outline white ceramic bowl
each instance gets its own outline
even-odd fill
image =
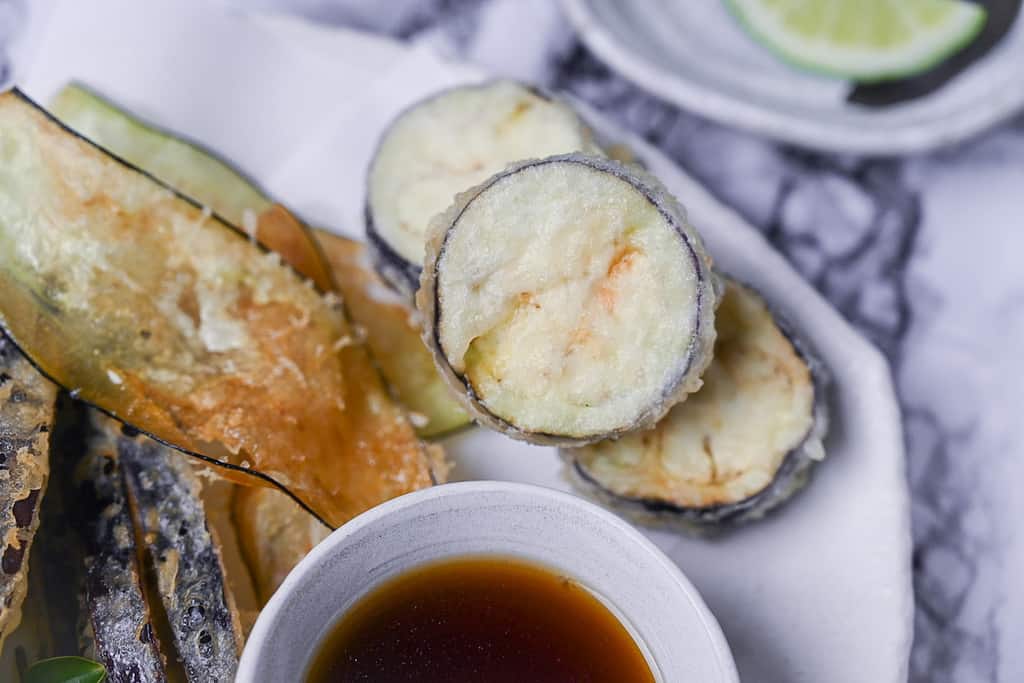
[[[614,611],[637,639],[661,682],[735,683],[739,680],[729,648],[716,621],[690,582],[668,558],[630,525],[610,513],[575,496],[542,487],[513,483],[476,481],[437,486],[397,498],[360,515],[330,535],[293,570],[259,616],[242,656],[236,681],[243,683],[301,681],[322,637],[357,600],[385,580],[418,565],[438,559],[471,554],[496,554],[512,556],[544,565],[579,581]]]

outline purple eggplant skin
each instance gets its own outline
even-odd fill
[[[194,683],[229,683],[234,680],[242,641],[239,624],[230,604],[221,558],[209,528],[200,494],[200,483],[189,462],[166,447],[141,435],[119,434],[116,440],[118,459],[125,473],[128,491],[141,529],[144,549],[155,570],[157,588],[166,614],[176,650],[188,680]]]
[[[35,109],[65,132],[113,159],[119,164],[147,178],[174,197],[200,209],[209,209],[194,199],[187,196],[147,171],[114,154],[70,128],[25,93],[16,87],[11,89],[11,94]],[[151,438],[208,465],[253,477],[279,490],[316,518],[327,524],[317,513],[287,487],[270,476],[258,470],[244,467],[168,442],[162,441],[155,436],[146,434]],[[4,325],[0,323],[0,334],[16,347],[42,376],[60,386],[33,357],[30,347],[21,343]],[[213,211],[207,220],[235,233],[253,244],[265,254],[271,254],[272,250],[251,236],[242,228],[234,225]],[[117,416],[97,406],[91,407],[121,421]],[[316,291],[321,292],[300,273],[294,271]],[[131,430],[137,429],[125,423],[126,427]],[[287,268],[293,268],[288,263],[282,263]],[[71,391],[73,387],[59,387]]]
[[[105,665],[112,683],[166,681],[165,663],[143,585],[143,573],[136,540],[138,535],[127,494],[124,471],[117,454],[116,439],[110,432],[113,422],[96,411],[90,411],[92,430],[87,439],[75,473],[79,485],[80,503],[84,522],[82,529],[86,557],[85,600],[88,621],[86,631],[92,634],[96,658]]]
[[[371,260],[375,269],[384,281],[411,304],[419,285],[419,281],[422,270],[422,266],[407,260],[391,247],[380,234],[375,225],[368,200],[365,206],[365,222],[367,243]]]
[[[627,166],[605,158],[578,153],[570,153],[516,163],[460,195],[446,213],[436,217],[427,247],[427,267],[422,273],[416,304],[424,319],[423,339],[433,355],[439,371],[455,395],[478,423],[515,439],[539,445],[567,448],[579,447],[652,426],[686,395],[700,387],[700,377],[711,361],[715,338],[714,317],[721,291],[721,282],[714,272],[700,237],[687,220],[685,210],[657,180],[636,166]],[[563,163],[577,164],[616,176],[636,189],[651,203],[679,235],[698,281],[697,301],[694,310],[693,335],[685,362],[681,363],[676,375],[663,390],[661,400],[651,406],[630,425],[615,432],[580,436],[528,432],[488,411],[466,377],[450,366],[440,340],[440,329],[443,313],[438,294],[439,270],[451,230],[474,200],[495,184],[525,169],[543,165]]]
[[[571,449],[563,449],[560,454],[565,464],[564,474],[575,487],[634,521],[649,526],[679,529],[698,535],[714,534],[760,519],[786,502],[809,483],[814,467],[822,462],[820,457],[812,457],[812,453],[818,452],[826,437],[830,421],[829,397],[831,382],[831,373],[802,335],[797,334],[787,319],[769,306],[770,311],[780,331],[791,343],[799,356],[809,368],[813,386],[812,422],[802,440],[788,452],[770,484],[759,492],[735,503],[698,507],[684,507],[663,500],[622,496],[609,490],[591,475],[574,457]],[[742,285],[766,301],[753,286]]]
[[[415,109],[446,95],[455,90],[486,88],[496,83],[499,79],[489,79],[475,84],[454,86],[432,94],[407,106],[398,113],[380,135],[366,171],[367,185],[364,207],[365,231],[372,262],[379,275],[396,291],[405,297],[412,308],[413,298],[419,288],[423,264],[410,261],[398,253],[379,232],[374,219],[369,197],[369,180],[381,145],[388,136],[396,122]],[[518,82],[516,83],[540,99],[550,102],[560,102],[572,108],[569,101],[532,84]],[[580,124],[590,137],[594,137],[594,133],[580,117]]]
[[[40,522],[40,510],[49,477],[49,441],[53,427],[57,387],[41,376],[9,340],[0,333],[0,475],[0,537],[3,541],[0,551],[0,650],[6,636],[16,628],[21,620],[21,608],[27,592],[30,553]]]
[[[163,632],[149,606],[161,602],[181,667],[188,681],[232,681],[242,640],[225,591],[221,561],[209,531],[189,459],[64,394],[60,399],[52,446],[54,475],[46,502],[39,553],[46,580],[46,606],[56,655],[86,655],[104,662],[111,681],[164,681],[167,673],[157,634]],[[148,565],[155,567],[157,595],[146,592],[144,556]],[[160,585],[161,572],[172,579],[169,585]],[[174,574],[165,571],[173,563]]]

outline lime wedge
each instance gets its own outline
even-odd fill
[[[959,50],[976,37],[986,23],[986,10],[978,4],[957,0],[725,0],[726,4],[744,27],[757,41],[794,65],[818,72],[864,82],[872,82],[907,77],[926,71]]]

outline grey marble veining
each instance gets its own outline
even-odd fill
[[[1016,521],[1024,517],[1024,498],[1017,492],[1024,480],[1024,435],[1018,415],[1024,402],[1024,270],[1020,267],[1024,230],[1024,116],[957,148],[910,159],[862,158],[815,153],[771,142],[703,120],[649,95],[613,73],[578,40],[552,0],[402,0],[383,6],[371,0],[256,0],[259,4],[431,45],[443,53],[477,62],[496,72],[571,92],[655,144],[758,227],[810,282],[887,355],[892,365],[904,413],[913,508],[916,614],[911,681],[1024,681],[1024,592],[1016,579],[1024,575],[1024,535]]]

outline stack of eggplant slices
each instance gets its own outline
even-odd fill
[[[449,465],[437,438],[475,422],[511,438],[559,448],[566,475],[580,491],[638,520],[702,532],[760,518],[800,488],[824,453],[826,372],[805,344],[752,288],[719,272],[680,203],[622,147],[601,142],[569,103],[516,81],[494,81],[445,90],[406,109],[385,130],[367,172],[366,245],[305,224],[215,154],[150,125],[79,84],[68,85],[45,110],[16,89],[0,95],[0,528],[0,644],[22,623],[12,642],[34,642],[19,662],[79,653],[102,661],[112,681],[231,681],[247,630],[287,572],[331,529],[384,500],[445,481]]]
[[[643,521],[668,522],[694,531],[756,519],[806,483],[811,466],[824,457],[823,440],[827,426],[824,368],[754,289],[714,271],[710,255],[679,201],[620,145],[602,145],[570,104],[522,83],[499,81],[447,90],[410,107],[386,130],[369,169],[366,217],[369,244],[378,273],[416,306],[426,343],[446,384],[478,423],[517,440],[560,447],[568,476],[579,489]]]

